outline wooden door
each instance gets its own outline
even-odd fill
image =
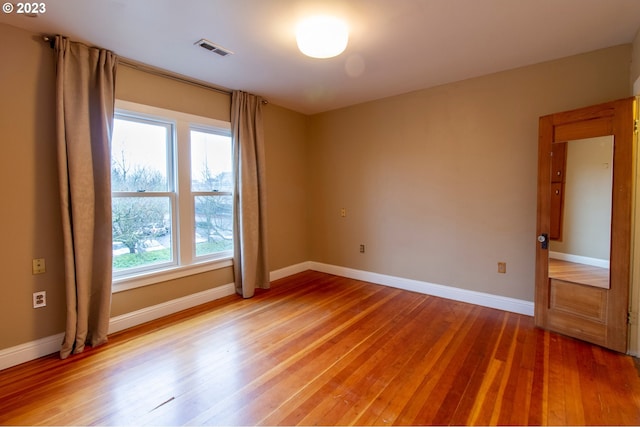
[[[633,189],[634,153],[634,99],[630,98],[575,110],[543,116],[539,120],[538,187],[536,270],[535,321],[537,326],[621,352],[626,352],[628,327],[627,320],[630,280],[631,229]],[[549,250],[551,227],[551,208],[553,196],[552,152],[555,144],[608,135],[613,135],[613,155],[610,256],[607,286],[592,286],[570,278],[549,277]]]

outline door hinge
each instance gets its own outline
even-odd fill
[[[635,119],[634,122],[634,133],[638,133],[639,124],[639,120],[637,119]]]
[[[631,325],[637,325],[638,323],[638,313],[629,311],[628,314],[628,324]]]

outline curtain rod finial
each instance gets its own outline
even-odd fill
[[[54,48],[55,44],[55,37],[54,37],[47,35],[43,35],[42,37],[43,41],[49,43],[50,47],[53,48]]]

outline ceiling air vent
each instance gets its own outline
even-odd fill
[[[230,54],[233,54],[233,52],[220,46],[216,45],[213,43],[205,39],[202,39],[193,44],[198,45],[203,48],[215,53],[221,56],[226,56]]]

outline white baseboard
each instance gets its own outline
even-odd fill
[[[187,309],[230,295],[235,294],[235,285],[231,283],[225,285],[156,305],[115,317],[110,319],[109,334],[113,333],[157,319]],[[286,277],[304,271],[309,270],[309,261],[298,264],[270,272],[270,279],[271,281]]]
[[[311,262],[307,261],[270,272],[270,281],[274,281],[283,278],[308,270],[312,269],[311,266]]]
[[[549,251],[549,258],[551,258],[565,261],[583,264],[604,268],[608,269],[610,268],[610,264],[609,260],[587,257],[571,254]]]
[[[307,270],[313,270],[411,291],[502,310],[532,316],[534,311],[534,306],[532,302],[425,282],[353,269],[315,262],[308,261],[270,272],[270,280],[277,280]],[[212,301],[235,293],[235,285],[231,283],[201,292],[111,318],[109,328],[109,333],[114,333],[132,327]],[[51,354],[59,351],[64,335],[63,333],[8,348],[0,351],[0,370]]]
[[[235,285],[232,283],[214,288],[169,301],[111,318],[109,326],[109,334],[113,333],[154,320],[224,297],[235,293]]]
[[[315,262],[311,262],[310,268],[313,270],[383,285],[449,299],[507,311],[530,316],[534,315],[534,303],[527,301],[491,294],[485,293],[409,279],[358,270]]]
[[[54,335],[5,349],[0,351],[0,370],[4,369],[32,360],[54,353],[60,350],[62,342],[64,337],[64,333]]]
[[[235,287],[232,283],[176,299],[129,313],[111,318],[109,326],[109,334],[114,333],[135,326],[209,302],[235,293]],[[0,370],[58,352],[65,334],[61,333],[55,335],[5,349],[0,351]]]

